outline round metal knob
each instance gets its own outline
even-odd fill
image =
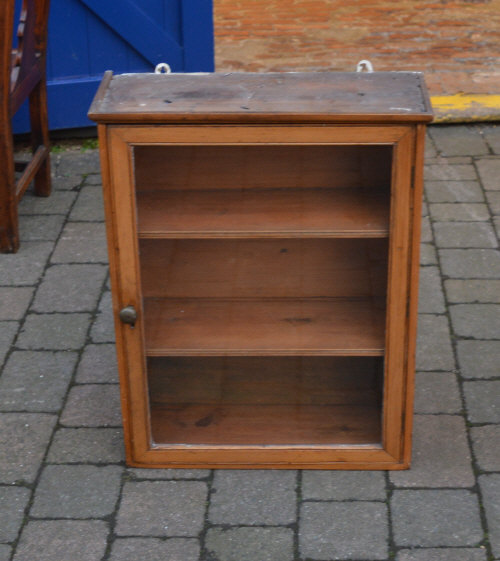
[[[135,323],[137,319],[137,313],[134,307],[132,306],[125,306],[119,313],[120,322],[134,326]]]

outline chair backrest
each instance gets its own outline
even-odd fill
[[[10,115],[14,114],[37,82],[41,79],[44,72],[49,8],[49,0],[23,0],[17,31],[18,44],[16,48],[12,49],[12,37],[14,10],[14,0],[6,0],[4,3],[2,27],[6,31],[1,47],[2,51],[2,60],[8,69],[7,74],[2,70],[4,83],[10,83]]]

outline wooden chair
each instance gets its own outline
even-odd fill
[[[48,196],[51,190],[48,125],[46,91],[45,55],[47,38],[47,24],[49,8],[49,0],[23,0],[18,30],[18,44],[15,50],[12,45],[14,22],[14,8],[15,0],[3,0],[0,4],[0,90],[0,252],[16,252],[19,246],[17,205],[33,179],[37,196]],[[32,155],[31,160],[26,163],[14,163],[11,120],[27,97],[29,101]],[[23,171],[16,183],[15,171]]]

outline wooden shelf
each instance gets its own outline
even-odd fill
[[[382,359],[371,357],[239,357],[177,358],[149,358],[148,363],[152,429],[153,439],[158,446],[164,443],[217,445],[266,444],[376,444],[381,442]]]
[[[377,309],[370,300],[307,299],[186,299],[144,298],[146,355],[151,356],[221,355],[225,356],[326,355],[353,355],[382,356],[384,351],[385,314],[383,309]]]
[[[137,193],[138,221],[139,238],[167,238],[280,237],[361,237],[376,238],[388,236],[389,212],[388,196],[378,191],[335,188],[305,188],[301,189],[231,189],[209,190],[166,190],[142,191]]]

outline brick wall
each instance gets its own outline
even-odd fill
[[[369,58],[377,70],[417,70],[426,72],[427,82],[433,94],[465,92],[470,93],[500,93],[500,0],[256,0],[214,0],[216,70],[222,71],[354,70],[356,63],[363,58]]]

